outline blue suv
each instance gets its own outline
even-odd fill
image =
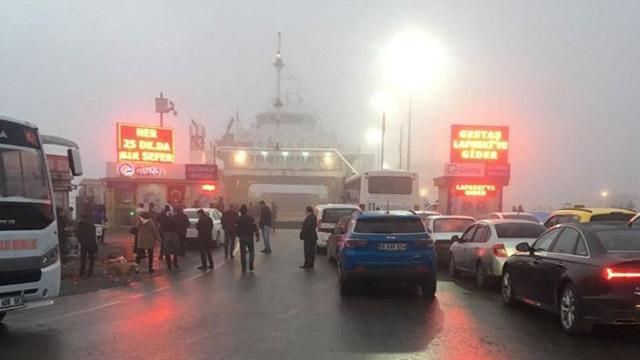
[[[436,289],[437,260],[433,240],[427,232],[420,217],[409,211],[372,211],[355,214],[346,229],[344,235],[344,241],[339,242],[338,257],[338,272],[341,295],[347,295],[353,292],[355,283],[364,280],[389,280],[395,283],[408,283],[421,286],[423,295],[430,297],[434,296]]]

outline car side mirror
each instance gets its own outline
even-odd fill
[[[534,251],[534,249],[526,242],[522,242],[516,245],[516,250],[519,252],[526,252],[533,253]]]
[[[459,242],[459,243],[463,242],[461,238],[457,235],[453,235],[455,236],[452,236],[451,241],[454,242]]]

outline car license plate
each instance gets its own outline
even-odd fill
[[[24,305],[24,298],[21,296],[13,296],[15,297],[10,297],[0,298],[0,309],[8,308],[17,307]]]
[[[378,249],[380,250],[389,251],[402,251],[406,250],[406,244],[404,243],[383,243],[378,245]]]

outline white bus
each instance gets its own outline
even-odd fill
[[[76,144],[60,138],[48,137],[46,142],[39,134],[37,127],[28,123],[0,116],[0,322],[9,311],[51,304],[54,297],[59,293],[61,277],[60,252],[58,244],[57,224],[54,204],[52,198],[52,187],[43,147],[44,143],[66,146],[73,145],[77,149],[67,149],[73,175],[81,175],[82,171]]]
[[[346,180],[344,188],[344,201],[348,204],[356,204],[366,211],[379,209],[384,210],[388,209],[393,210],[420,210],[419,184],[418,175],[412,172],[401,170],[382,170],[380,171],[370,171],[350,177]]]

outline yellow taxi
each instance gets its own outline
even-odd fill
[[[583,223],[599,221],[622,221],[627,222],[635,216],[636,212],[628,209],[614,208],[598,208],[576,207],[574,208],[562,209],[553,212],[544,224],[547,228],[564,223]]]

